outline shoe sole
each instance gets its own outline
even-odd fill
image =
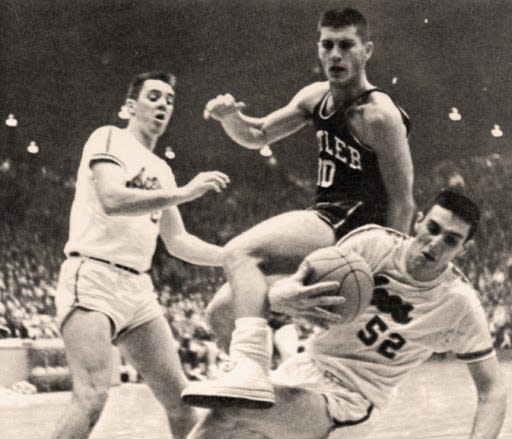
[[[275,398],[272,391],[254,391],[248,392],[248,388],[243,388],[239,389],[230,387],[229,389],[212,389],[211,393],[206,393],[202,388],[200,392],[196,392],[192,389],[184,391],[180,397],[184,403],[198,407],[209,408],[234,407],[256,409],[264,409],[271,408],[275,403]]]

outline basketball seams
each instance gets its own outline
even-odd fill
[[[344,287],[348,288],[347,293],[351,300],[345,305],[349,305],[342,313],[346,315],[345,311],[349,312],[348,318],[345,323],[349,323],[353,321],[360,315],[363,310],[363,305],[366,301],[366,291],[363,291],[363,286],[367,280],[371,284],[373,284],[373,277],[367,263],[364,259],[351,257],[352,253],[348,253],[342,252],[337,249],[324,249],[324,254],[312,255],[314,258],[306,258],[313,267],[318,267],[322,276],[316,277],[320,274],[317,270],[309,277],[310,282],[319,282],[324,281],[331,276],[331,280],[339,282],[338,295],[340,295]],[[338,274],[343,276],[336,279],[338,270],[342,272]],[[350,289],[356,290],[357,294],[350,293]],[[360,278],[360,273],[364,274],[364,278]],[[352,275],[352,279],[347,278]],[[357,295],[357,299],[353,296]]]

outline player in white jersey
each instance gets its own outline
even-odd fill
[[[355,230],[340,240],[337,245],[345,251],[357,253],[367,261],[374,275],[375,287],[371,304],[355,321],[344,325],[334,323],[336,316],[317,311],[316,307],[342,300],[324,295],[318,296],[318,292],[331,287],[330,282],[304,287],[303,282],[311,268],[303,263],[292,277],[276,282],[268,294],[272,309],[292,315],[311,313],[315,320],[326,318],[331,321],[328,328],[314,337],[303,352],[284,362],[271,377],[277,396],[275,405],[267,410],[239,409],[231,405],[212,410],[196,427],[189,437],[194,439],[215,437],[301,439],[326,438],[334,429],[336,439],[366,437],[371,430],[375,412],[383,408],[407,373],[425,361],[435,352],[451,351],[466,364],[477,388],[478,402],[471,438],[497,438],[505,416],[506,397],[485,314],[477,294],[464,276],[451,261],[467,249],[478,223],[478,207],[464,195],[451,191],[444,191],[437,197],[425,217],[420,215],[415,224],[416,237],[412,238],[391,229],[375,225],[364,226]],[[238,320],[234,334],[235,352],[261,362],[259,353],[268,347],[262,336],[256,341]]]
[[[226,175],[217,171],[200,173],[185,186],[177,187],[171,168],[153,153],[158,138],[164,133],[174,109],[174,77],[168,73],[152,72],[139,75],[131,84],[126,101],[130,116],[126,129],[106,125],[94,131],[85,145],[78,172],[75,195],[71,211],[69,239],[65,247],[66,260],[62,264],[56,298],[57,312],[73,382],[72,400],[54,433],[53,438],[87,438],[104,408],[112,375],[112,356],[111,343],[117,344],[122,353],[141,374],[166,411],[174,438],[184,438],[196,419],[195,413],[180,401],[179,394],[187,382],[178,357],[176,343],[159,304],[147,271],[150,267],[158,236],[162,237],[169,253],[193,264],[221,266],[222,248],[204,241],[186,231],[177,205],[193,200],[212,190],[220,193],[230,181]]]

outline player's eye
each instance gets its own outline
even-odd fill
[[[323,49],[327,50],[331,50],[333,49],[335,45],[334,41],[330,40],[322,40],[320,43]]]
[[[441,229],[440,227],[437,223],[433,222],[429,222],[427,225],[427,228],[430,234],[434,236],[439,235],[440,231],[441,233]]]
[[[171,95],[167,95],[166,97],[166,101],[167,105],[170,105],[168,106],[174,105],[174,96]]]
[[[339,44],[340,49],[344,50],[348,50],[352,48],[355,44],[354,42],[350,41],[341,41]]]
[[[153,90],[149,92],[147,96],[150,101],[154,102],[158,100],[161,96],[161,93],[155,90]]]
[[[444,239],[445,244],[450,247],[454,247],[458,244],[459,240],[458,238],[452,235],[447,235]]]

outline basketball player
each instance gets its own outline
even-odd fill
[[[328,81],[314,83],[305,87],[295,95],[289,104],[263,118],[252,118],[241,113],[242,104],[229,95],[219,96],[206,104],[206,114],[220,122],[228,135],[245,148],[257,149],[288,136],[311,123],[314,127],[319,150],[319,165],[316,204],[311,210],[288,212],[266,220],[230,241],[225,248],[224,267],[230,287],[224,286],[209,306],[210,321],[224,346],[234,327],[233,319],[245,319],[252,329],[252,318],[263,316],[268,281],[265,275],[276,273],[290,273],[306,255],[316,249],[331,245],[349,231],[364,224],[376,223],[408,233],[413,211],[413,168],[407,138],[409,119],[388,95],[368,82],[365,65],[373,53],[373,44],[369,39],[369,29],[365,18],[358,10],[348,9],[327,10],[322,16],[319,23],[318,54]],[[237,362],[243,358],[242,369],[248,370],[246,399],[273,403],[272,387],[254,362],[237,353]],[[204,393],[211,395],[210,383],[204,383]],[[266,329],[254,327],[254,331],[264,337]],[[227,395],[229,384],[221,383],[222,392]],[[233,389],[233,397],[240,398],[240,389]],[[261,383],[257,390],[252,390],[255,382]]]
[[[315,439],[325,438],[336,428],[335,438],[358,438],[367,436],[376,420],[374,414],[384,407],[408,372],[425,361],[435,352],[453,351],[466,364],[473,379],[478,393],[478,405],[470,438],[496,438],[504,421],[506,402],[505,386],[502,381],[485,314],[477,294],[464,275],[450,262],[470,246],[479,220],[478,207],[469,199],[458,192],[446,191],[438,195],[425,216],[419,215],[414,227],[416,236],[412,238],[395,230],[376,225],[362,226],[342,238],[337,245],[344,252],[353,252],[366,259],[374,275],[375,287],[371,305],[351,323],[342,326],[334,324],[311,339],[304,353],[298,354],[281,365],[272,377],[276,390],[276,404],[270,409],[256,411],[248,408],[220,407],[210,412],[196,427],[188,438],[220,438]],[[296,274],[273,285],[269,297],[273,309],[294,314],[306,311],[296,303],[303,302],[306,290],[315,286],[304,287],[302,283],[309,269],[303,263]],[[265,340],[254,341],[238,337],[237,342],[251,347],[253,358],[258,358],[256,352],[266,350]],[[325,297],[309,299],[311,311],[315,315],[315,306],[322,305]]]
[[[164,317],[148,273],[159,234],[172,255],[194,264],[220,266],[222,248],[205,242],[186,231],[177,205],[193,200],[210,191],[221,192],[229,182],[228,177],[220,172],[202,172],[184,186],[177,187],[171,168],[153,153],[158,139],[165,131],[174,108],[174,78],[170,73],[142,73],[131,84],[126,101],[131,116],[124,130],[113,126],[104,126],[94,131],[85,145],[77,177],[76,191],[71,211],[69,239],[65,247],[66,260],[62,264],[56,298],[57,312],[73,382],[72,400],[54,433],[53,438],[86,438],[98,420],[106,402],[112,374],[112,343],[117,344],[125,357],[141,374],[165,409],[175,438],[184,438],[195,421],[195,413],[181,403],[179,395],[186,382],[169,325]]]

